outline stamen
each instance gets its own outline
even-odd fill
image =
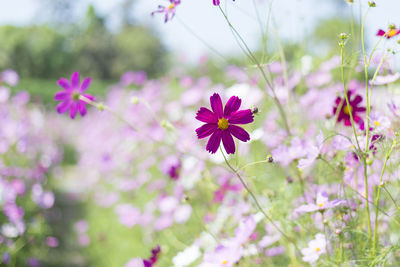
[[[343,107],[343,112],[348,115],[351,114],[349,113],[353,111],[353,107],[350,106],[350,110],[347,105]]]
[[[225,130],[229,127],[229,123],[227,119],[224,118],[220,118],[222,119],[219,119],[218,124],[219,129],[224,130]]]

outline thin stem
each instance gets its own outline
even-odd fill
[[[239,171],[248,167],[254,165],[262,163],[266,163],[270,161],[266,160],[261,160],[263,161],[258,161],[250,163],[247,164],[237,169],[237,171]]]
[[[236,29],[233,26],[225,13],[219,5],[219,8],[230,28],[233,32],[239,39],[242,45],[244,46],[245,50],[245,54],[250,58],[260,71],[269,88],[270,88],[273,95],[273,99],[278,108],[279,112],[284,124],[285,129],[288,135],[291,135],[290,129],[285,112],[277,96],[272,83],[265,72],[264,68],[261,65],[250,49],[247,44]]]
[[[383,179],[383,176],[389,159],[395,146],[397,145],[397,141],[396,138],[395,138],[390,149],[386,155],[383,167],[381,171],[380,179],[380,183],[377,190],[377,194],[375,202],[376,209],[375,214],[375,221],[373,245],[372,256],[375,256],[376,252],[376,247],[378,240],[378,234],[377,236],[378,230],[378,221],[379,209],[378,209],[380,197],[381,188],[383,187],[382,183]]]
[[[224,152],[223,151],[221,146],[220,150],[228,167],[233,171],[240,181],[253,200],[259,210],[264,216],[273,226],[276,230],[280,233],[290,242],[295,246],[298,251],[299,249],[295,243],[292,238],[291,238],[287,235],[279,228],[268,214],[264,211],[253,192],[250,189],[237,170],[231,166],[226,157]]]
[[[346,99],[347,108],[349,112],[351,123],[357,146],[359,153],[363,160],[364,170],[365,195],[368,200],[368,182],[366,157],[362,152],[361,148],[358,141],[358,137],[355,129],[353,116],[352,113],[352,109],[349,102],[346,85],[345,86],[344,73],[344,61],[343,52],[344,44],[343,41],[340,45],[341,49],[341,73],[344,90],[345,99]],[[367,200],[366,203],[366,207],[368,223],[369,242],[371,241],[372,237],[371,219],[370,216],[369,202]]]

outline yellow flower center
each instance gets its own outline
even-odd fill
[[[350,105],[350,110],[349,107],[347,105],[343,107],[343,112],[348,115],[351,114],[349,113],[353,111],[353,109]]]
[[[397,34],[397,30],[395,29],[390,29],[387,34],[388,37],[392,37],[396,35]]]
[[[175,6],[175,4],[170,4],[168,7],[169,10],[173,9]]]
[[[319,207],[321,208],[325,205],[323,203],[319,203],[318,206]]]
[[[221,263],[224,265],[228,264],[228,262],[229,261],[225,260]]]
[[[224,118],[220,118],[222,119],[219,119],[218,124],[219,129],[224,130],[225,130],[229,127],[229,123],[227,119]]]
[[[320,248],[318,246],[316,249],[316,252],[319,252],[320,250]]]
[[[380,126],[381,125],[379,121],[374,121],[374,125],[376,126]]]

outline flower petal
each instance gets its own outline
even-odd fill
[[[57,86],[58,85],[64,89],[66,90],[70,90],[71,88],[71,86],[68,80],[64,78],[60,78],[57,82]]]
[[[382,36],[385,35],[386,32],[381,29],[380,28],[376,35],[378,36]]]
[[[83,101],[79,101],[78,106],[78,110],[81,115],[81,116],[85,116],[87,112],[86,105],[85,107],[85,102]]]
[[[208,109],[204,107],[201,107],[199,111],[197,112],[196,119],[203,122],[210,123],[217,123],[218,121],[217,117],[216,117],[215,113],[214,113]]]
[[[55,100],[60,101],[64,101],[70,98],[70,93],[66,91],[59,91],[61,92],[57,92],[54,97]]]
[[[228,131],[235,137],[244,142],[246,142],[250,140],[250,136],[243,128],[233,125],[229,125]]]
[[[56,108],[57,112],[60,113],[60,114],[65,112],[69,109],[70,105],[70,101],[66,101],[59,103]]]
[[[80,80],[79,73],[80,72],[76,71],[72,74],[71,79],[71,84],[73,89],[77,89],[79,88]]]
[[[78,103],[76,102],[72,102],[72,104],[70,106],[70,116],[73,120],[74,119],[78,110]]]
[[[91,82],[91,78],[87,77],[89,78],[85,78],[80,88],[80,92],[83,92],[90,86]]]
[[[252,111],[249,109],[245,110],[242,110],[234,112],[231,115],[229,119],[228,117],[228,122],[234,124],[246,124],[250,123],[254,121],[253,116],[254,118]]]
[[[356,95],[352,101],[349,101],[352,103],[350,104],[355,106],[362,102],[362,97],[360,95]]]
[[[211,135],[211,136],[207,144],[206,149],[208,151],[213,154],[218,150],[221,141],[222,135],[222,131],[218,129]]]
[[[196,129],[196,133],[198,138],[201,139],[206,137],[210,135],[218,128],[217,124],[206,124]]]
[[[232,96],[228,101],[225,106],[224,111],[224,117],[227,118],[231,115],[231,113],[236,111],[240,108],[241,104],[241,100],[240,98],[236,96]]]
[[[235,144],[230,132],[226,130],[224,131],[222,131],[222,141],[225,149],[228,154],[234,154],[235,152]]]
[[[210,98],[210,103],[213,111],[216,115],[218,119],[223,117],[223,108],[222,101],[219,95],[220,94],[214,93]]]

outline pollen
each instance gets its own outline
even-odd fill
[[[80,94],[78,92],[74,92],[73,91],[72,96],[73,101],[78,101],[80,97]]]
[[[222,130],[226,130],[229,126],[229,123],[227,119],[223,118],[221,118],[220,120],[219,118],[218,124],[218,128]]]
[[[228,264],[228,261],[226,260],[225,259],[222,263],[222,265],[224,265]]]
[[[315,252],[319,252],[321,250],[318,246],[315,250],[317,251]]]
[[[379,126],[381,125],[379,121],[374,121],[374,125],[378,127]]]
[[[173,9],[175,6],[175,4],[170,4],[168,7],[169,10]]]
[[[397,34],[397,30],[395,29],[390,29],[387,34],[388,37],[392,37],[396,35]]]
[[[318,203],[318,207],[322,208],[324,205],[323,203]]]
[[[343,107],[343,112],[348,115],[351,114],[349,113],[353,111],[353,109],[350,105],[350,110],[349,107],[347,105]]]

